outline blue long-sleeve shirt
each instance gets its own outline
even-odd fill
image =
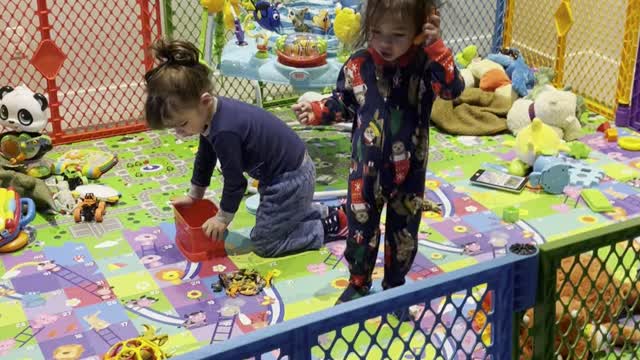
[[[206,132],[200,135],[199,146],[196,156],[191,183],[199,187],[208,187],[217,159],[220,162],[224,179],[224,185],[220,205],[222,211],[231,214],[236,212],[246,189],[247,183],[244,172],[262,183],[267,184],[279,175],[297,169],[302,162],[306,149],[305,144],[289,126],[272,114],[260,108],[235,100],[218,96],[217,109]]]

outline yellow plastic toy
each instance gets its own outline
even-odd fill
[[[343,48],[339,55],[340,61],[345,62],[348,58],[350,52],[354,44],[359,32],[361,15],[350,8],[344,8],[340,9],[336,9],[336,14],[333,25],[336,38],[343,44]]]
[[[618,140],[618,144],[622,149],[630,151],[640,151],[640,137],[632,136],[626,136],[624,137],[620,137]]]
[[[518,158],[513,160],[509,167],[509,172],[515,175],[524,176],[528,168],[532,166],[539,155],[553,156],[558,154],[560,151],[569,152],[570,148],[568,146],[551,127],[545,124],[538,118],[534,118],[531,124],[526,127],[519,132],[516,138],[514,147]]]
[[[103,357],[104,360],[156,360],[167,359],[171,356],[167,354],[160,348],[168,341],[168,335],[157,335],[154,328],[147,325],[143,325],[145,330],[143,335],[139,337],[119,342],[112,346]]]

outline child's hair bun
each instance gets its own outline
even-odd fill
[[[171,65],[193,66],[199,63],[199,50],[192,44],[186,41],[174,40],[166,40],[162,39],[155,42],[152,47],[156,58],[161,62]]]

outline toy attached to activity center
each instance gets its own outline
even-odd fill
[[[0,188],[0,253],[5,253],[17,251],[26,246],[35,235],[33,231],[26,229],[26,226],[34,219],[36,207],[34,201],[28,198],[20,198],[19,194],[12,189]]]
[[[326,51],[327,45],[327,41],[316,35],[304,33],[298,34],[297,33],[285,36],[281,36],[276,42],[276,50],[278,57],[278,62],[283,65],[300,68],[305,68],[321,66],[326,64],[327,55]]]
[[[183,255],[191,262],[199,262],[209,260],[215,257],[225,257],[226,255],[224,239],[212,239],[204,233],[202,226],[208,219],[216,215],[218,209],[216,205],[210,201],[205,199],[195,201],[192,205],[174,207],[176,231],[176,245]]]
[[[347,57],[345,52],[350,52],[359,30],[361,1],[355,0],[338,0],[289,1],[285,4],[273,3],[261,0],[253,3],[246,1],[241,3],[245,9],[245,15],[236,14],[243,26],[243,42],[234,39],[222,44],[220,39],[213,45],[214,37],[212,33],[217,26],[210,26],[212,16],[202,17],[207,19],[207,32],[202,40],[205,59],[211,59],[214,47],[222,50],[218,63],[220,72],[224,75],[277,84],[285,84],[301,90],[320,89],[334,86],[340,69]],[[204,9],[210,15],[212,9],[218,9],[210,5]]]

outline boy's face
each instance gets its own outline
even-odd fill
[[[393,17],[382,15],[381,18],[373,28],[369,38],[369,44],[386,62],[393,62],[406,53],[411,48],[415,35],[415,30],[412,25],[413,23],[412,19],[402,19],[402,21]]]

